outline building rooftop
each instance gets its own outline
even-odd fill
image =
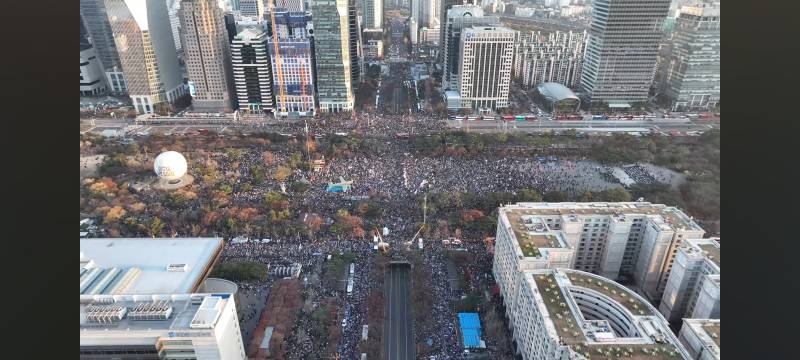
[[[540,249],[547,248],[568,248],[562,234],[558,231],[551,230],[543,218],[535,215],[528,215],[523,212],[511,211],[501,211],[500,216],[505,218],[511,228],[523,254],[527,257],[541,257]]]
[[[84,340],[98,333],[106,334],[110,331],[122,331],[126,332],[139,331],[155,332],[154,337],[163,336],[178,330],[197,330],[214,328],[225,305],[230,299],[230,294],[182,294],[180,295],[155,295],[145,296],[137,295],[101,296],[94,300],[82,301],[80,305],[80,316],[81,342],[84,346]]]
[[[544,82],[537,86],[538,91],[546,98],[551,101],[558,101],[566,99],[570,99],[579,100],[579,99],[574,93],[574,92],[565,86],[559,83],[553,82]]]
[[[519,203],[503,207],[504,211],[522,215],[544,215],[548,216],[569,215],[660,215],[668,226],[678,229],[703,230],[695,222],[678,208],[666,206],[662,204],[654,204],[647,202],[594,202],[578,203],[574,202],[548,203]]]
[[[630,360],[653,359],[688,359],[688,355],[669,329],[666,320],[650,305],[645,302],[642,298],[625,287],[596,275],[575,270],[561,269],[543,269],[524,272],[529,284],[535,285],[534,293],[541,296],[541,300],[537,299],[540,309],[545,308],[547,312],[545,317],[554,330],[555,340],[587,358],[608,360],[613,359]],[[582,309],[586,301],[615,308],[621,304],[627,311],[626,315],[627,325],[634,332],[626,335],[610,323],[609,319],[604,319]],[[607,297],[591,298],[597,292]]]
[[[701,244],[697,246],[706,253],[706,257],[710,260],[714,262],[720,268],[720,247],[721,246],[709,243],[707,244]]]
[[[194,292],[205,278],[222,250],[223,238],[80,238],[81,262],[81,296],[112,294],[149,295],[154,294],[184,294]]]
[[[721,345],[720,340],[720,319],[684,319],[684,324],[680,332],[689,331],[695,335],[706,349],[718,359],[720,358]]]

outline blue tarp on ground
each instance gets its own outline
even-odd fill
[[[480,347],[481,343],[480,337],[481,335],[481,327],[478,313],[458,313],[459,320],[459,324],[463,340],[463,344],[465,348],[475,348]]]

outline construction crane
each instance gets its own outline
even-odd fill
[[[273,40],[276,63],[277,76],[279,84],[278,84],[280,100],[279,105],[283,107],[283,111],[286,111],[286,103],[285,84],[283,76],[281,57],[279,49],[279,38],[276,25],[274,0],[268,1],[271,20],[271,25]]]

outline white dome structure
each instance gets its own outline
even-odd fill
[[[168,151],[162,153],[157,156],[154,162],[154,168],[156,175],[160,178],[169,182],[177,182],[187,173],[187,161],[183,155],[174,151]]]

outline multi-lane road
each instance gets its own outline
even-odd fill
[[[703,132],[719,127],[719,122],[700,121],[656,119],[651,121],[647,120],[642,121],[622,120],[595,120],[553,121],[546,120],[530,121],[512,121],[508,122],[492,120],[488,121],[479,120],[473,121],[466,121],[448,120],[447,123],[450,128],[489,133],[498,132],[524,132],[533,133],[574,129],[580,132],[592,133],[613,132],[648,132],[670,134],[677,132],[684,134],[688,132]]]
[[[383,339],[383,359],[396,360],[415,359],[411,327],[412,323],[410,297],[410,265],[406,263],[392,263],[385,286],[388,293],[388,300],[385,310],[385,316]]]

